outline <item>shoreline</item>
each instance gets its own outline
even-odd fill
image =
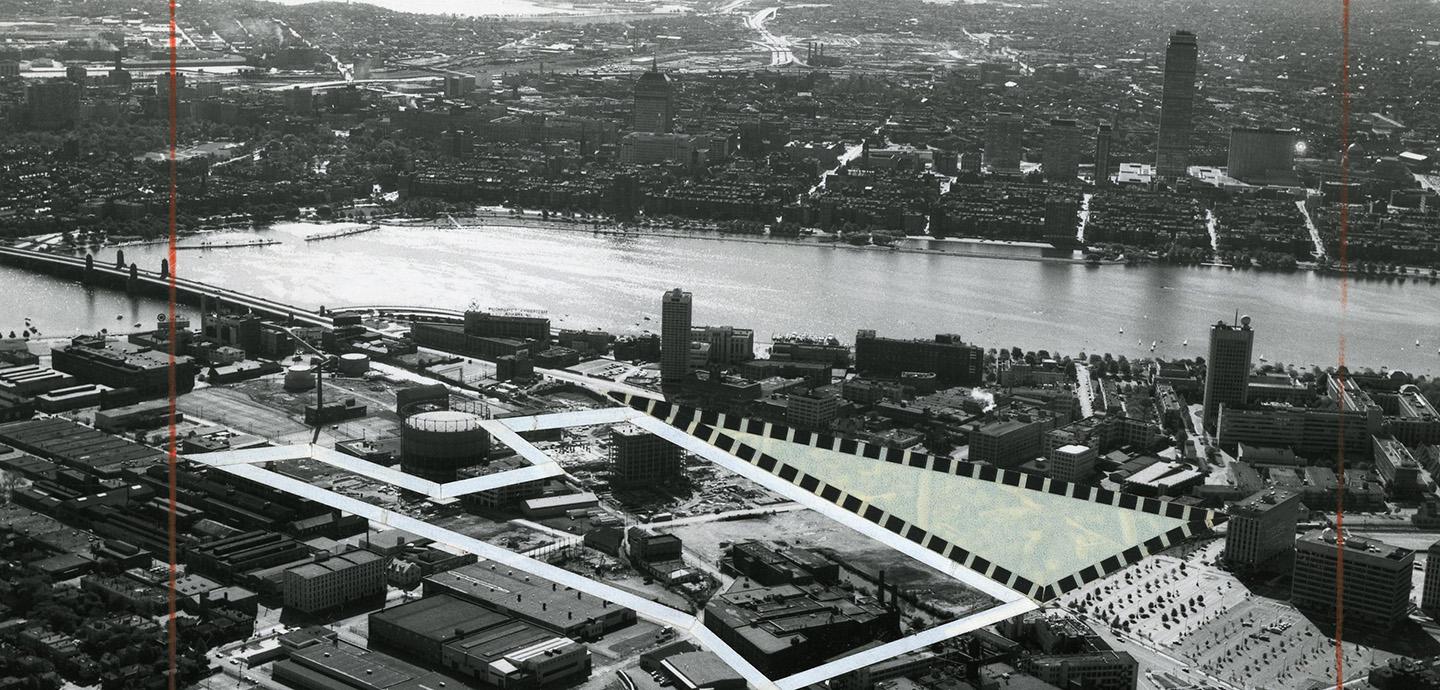
[[[1093,263],[1081,258],[1037,254],[997,253],[948,248],[927,248],[899,245],[905,242],[929,242],[962,247],[1000,247],[1041,252],[1048,248],[1065,251],[1043,243],[960,237],[903,236],[895,245],[850,245],[842,240],[822,241],[815,235],[786,238],[744,233],[726,233],[715,228],[665,229],[638,227],[621,228],[609,223],[600,226],[593,221],[567,221],[546,219],[527,214],[519,216],[492,214],[449,217],[449,224],[439,219],[367,217],[364,221],[304,218],[283,223],[306,223],[318,226],[346,224],[356,225],[358,231],[320,239],[343,239],[351,234],[366,234],[362,227],[368,225],[376,228],[483,229],[491,227],[534,228],[619,237],[650,237],[812,247],[822,249],[901,253],[1075,265],[1097,268],[1109,266],[1157,266],[1280,274],[1309,273],[1320,277],[1339,278],[1339,270],[1323,268],[1312,262],[1299,262],[1294,270],[1286,271],[1252,267],[1241,268],[1216,262],[1193,264],[1168,264],[1152,260],[1133,264],[1109,261]],[[1408,273],[1365,273],[1352,269],[1347,276],[1348,280],[1369,282],[1376,281],[1440,285],[1440,277],[1432,277],[1426,267],[1407,267]],[[178,238],[190,238],[225,232],[249,232],[261,236],[280,222],[264,227],[207,227],[181,234]],[[101,249],[122,249],[126,247],[165,245],[169,240],[130,240],[120,242],[103,242]],[[234,247],[261,247],[285,243],[261,239],[251,243],[239,243]],[[190,245],[176,248],[193,250],[230,248],[226,246]],[[61,251],[80,255],[87,251],[86,247],[70,247]],[[43,245],[52,250],[60,249],[56,244],[47,242]],[[51,236],[45,235],[21,238],[28,241]]]
[[[905,253],[972,258],[1032,261],[1085,265],[1085,259],[1037,255],[1005,254],[914,247],[869,245],[858,246],[848,244],[841,240],[823,241],[816,239],[779,239],[764,235],[729,233],[711,229],[681,230],[668,230],[641,228],[625,229],[598,226],[581,222],[567,222],[515,216],[493,216],[496,223],[450,224],[428,221],[411,224],[389,224],[393,227],[419,227],[441,229],[480,229],[491,227],[520,226],[621,237],[663,237],[668,238],[739,242],[769,245],[807,246],[822,249]],[[907,236],[901,241],[941,241],[972,246],[990,246],[1039,249],[1047,245],[986,240],[977,238],[948,238],[941,240],[917,236]],[[491,218],[491,216],[475,216],[465,218]]]
[[[1190,360],[1203,355],[1203,347],[1192,352],[1186,352],[1182,354],[1172,353],[1168,356],[1144,351],[1142,346],[1135,349],[1117,349],[1120,358],[1127,358],[1137,362],[1149,361],[1170,362]],[[1385,364],[1380,366],[1376,371],[1404,372],[1409,373],[1422,377],[1431,377],[1433,369],[1426,366],[1413,367]],[[67,340],[75,334],[56,335],[52,334],[44,334],[37,336],[22,337],[25,341],[41,345],[50,342]],[[144,328],[136,329],[132,326],[122,325],[121,330],[111,330],[107,334],[113,337],[123,337],[131,334],[147,332],[152,329]],[[1304,366],[1291,362],[1285,369],[1294,369],[1302,372],[1310,368],[1324,368],[1332,363],[1319,364],[1315,363]],[[1046,349],[1057,356],[1065,352],[1066,347],[1055,347]],[[416,224],[390,227],[405,227],[427,228],[435,227],[429,224]],[[121,292],[108,288],[101,287],[92,289],[121,294]],[[773,341],[756,340],[756,345],[772,344]],[[35,271],[22,267],[13,267],[22,272],[30,273]],[[1257,363],[1257,368],[1272,364],[1263,360]],[[1006,349],[997,343],[992,347],[986,349]],[[622,327],[613,331],[617,333],[623,333],[627,330]],[[771,240],[762,242],[774,244],[783,242]],[[310,307],[300,307],[305,311],[314,312]],[[78,281],[61,281],[79,285]],[[1357,370],[1375,367],[1356,367]],[[1277,364],[1286,358],[1282,358],[1273,364]],[[1083,353],[1087,350],[1080,350],[1076,353]],[[728,239],[726,238],[710,238],[714,239]],[[91,331],[76,331],[78,333]],[[1014,347],[1019,345],[1010,345]],[[610,328],[614,327],[613,323]]]

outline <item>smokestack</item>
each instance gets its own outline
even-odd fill
[[[884,569],[881,569],[878,574],[877,596],[880,605],[884,606],[885,602],[886,577]]]

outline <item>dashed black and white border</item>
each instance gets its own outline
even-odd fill
[[[1223,513],[989,466],[819,434],[759,420],[677,405],[653,398],[611,392],[611,397],[824,499],[887,530],[1039,602],[1048,601],[1192,537],[1209,531],[1225,519]],[[965,477],[1182,520],[1184,524],[1050,583],[1035,583],[1003,567],[866,502],[861,499],[722,433],[721,429],[750,434],[906,466]]]

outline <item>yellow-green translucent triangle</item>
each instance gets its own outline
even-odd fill
[[[1048,585],[1184,524],[1182,520],[993,482],[891,463],[737,431],[721,430],[737,440],[915,526],[1040,585]]]

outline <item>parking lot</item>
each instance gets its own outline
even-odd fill
[[[1188,667],[1241,688],[1304,689],[1332,678],[1336,652],[1327,634],[1286,601],[1258,595],[1232,574],[1213,565],[1223,549],[1223,540],[1213,540],[1201,545],[1154,556],[1064,596],[1061,604],[1081,615],[1090,625],[1107,629],[1127,645],[1136,644],[1179,662],[1174,668],[1146,668],[1160,674]],[[1344,664],[1357,674],[1395,655],[1346,641],[1342,644]]]

